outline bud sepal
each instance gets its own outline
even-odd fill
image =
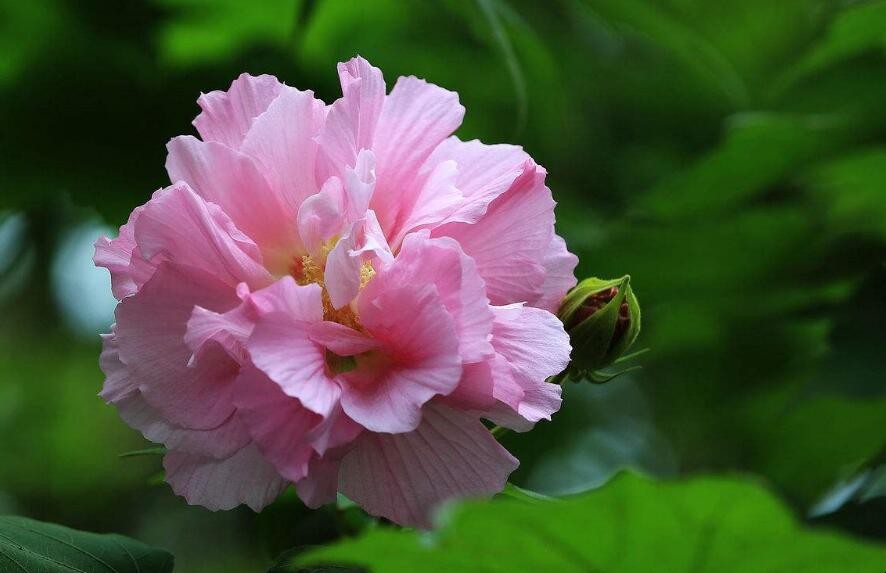
[[[558,315],[570,336],[573,352],[568,374],[574,379],[587,378],[594,382],[602,383],[637,367],[620,370],[612,367],[621,364],[640,353],[626,354],[635,341],[640,331],[641,323],[640,307],[630,284],[630,275],[617,279],[607,280],[596,278],[585,279],[566,295]]]

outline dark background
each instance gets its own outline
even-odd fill
[[[225,88],[242,71],[272,74],[331,103],[340,94],[334,65],[359,53],[383,70],[390,87],[398,75],[414,74],[458,92],[468,111],[460,137],[521,144],[547,169],[558,207],[558,229],[581,260],[579,276],[615,277],[630,272],[644,312],[642,371],[604,386],[568,386],[564,411],[529,435],[508,436],[507,444],[523,462],[513,481],[542,493],[563,494],[600,486],[619,468],[632,467],[655,476],[750,473],[774,489],[799,518],[886,540],[884,497],[858,502],[842,482],[885,461],[886,419],[886,2],[804,0],[482,0],[262,1],[158,0],[151,2],[0,0],[0,510],[92,530],[119,531],[175,551],[181,573],[261,571],[281,547],[330,542],[344,531],[333,510],[307,511],[288,498],[259,517],[246,510],[216,514],[188,506],[161,483],[159,458],[118,458],[147,444],[95,396],[101,385],[98,333],[108,329],[114,308],[105,271],[91,268],[92,243],[100,234],[114,233],[130,211],[167,183],[164,167],[166,140],[190,132],[199,92]],[[817,504],[837,492],[851,499],[832,513]],[[883,477],[866,487],[886,491]]]

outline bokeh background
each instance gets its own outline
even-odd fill
[[[837,528],[862,538],[886,539],[886,252],[886,2],[803,0],[361,0],[158,0],[145,2],[0,0],[0,510],[96,531],[118,531],[174,551],[181,573],[262,571],[282,547],[328,543],[349,530],[334,510],[308,511],[286,498],[259,517],[246,510],[218,514],[187,506],[160,483],[159,457],[118,458],[119,454],[148,445],[100,401],[99,336],[114,319],[108,276],[91,265],[92,243],[100,234],[113,234],[130,211],[167,183],[164,167],[166,140],[190,132],[199,92],[226,88],[240,72],[271,73],[330,102],[339,96],[335,64],[359,53],[383,70],[388,80],[411,73],[457,91],[467,111],[460,137],[521,144],[546,169],[557,201],[558,230],[581,259],[579,276],[615,277],[630,272],[644,312],[642,371],[601,386],[570,385],[562,412],[530,434],[507,436],[507,445],[523,460],[514,482],[545,494],[566,494],[599,487],[626,466],[661,478],[700,474],[750,474],[768,486],[809,526]]]

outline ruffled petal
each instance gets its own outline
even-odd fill
[[[249,435],[234,413],[217,427],[206,430],[194,430],[182,428],[167,421],[156,408],[152,407],[144,398],[119,356],[115,335],[111,334],[103,337],[103,349],[100,359],[100,363],[106,378],[101,397],[116,407],[122,419],[130,426],[140,431],[147,440],[164,445],[169,449],[221,459],[231,455],[249,443]]]
[[[461,374],[461,360],[458,353],[458,341],[452,316],[446,311],[433,285],[389,285],[375,277],[357,299],[361,321],[366,331],[380,343],[379,350],[356,357],[357,369],[338,376],[343,385],[341,404],[346,414],[367,429],[377,432],[407,432],[416,428],[421,420],[421,407],[434,396],[448,394],[456,388]]]
[[[99,361],[100,367],[105,376],[103,387],[99,395],[105,401],[110,403],[122,398],[138,389],[138,385],[129,375],[125,365],[120,361],[118,343],[116,333],[116,323],[111,328],[111,333],[101,334],[102,346]]]
[[[318,179],[322,181],[332,175],[342,173],[347,166],[355,166],[358,153],[362,150],[372,148],[377,123],[385,98],[386,87],[381,71],[371,65],[364,59],[358,56],[347,62],[338,64],[338,72],[344,96],[331,105],[324,126],[317,138],[322,150],[321,159],[318,163]]]
[[[382,269],[393,261],[393,255],[373,211],[369,209],[363,218],[352,223],[328,255],[324,275],[324,281],[333,307],[339,309],[350,303],[358,294],[362,280],[363,264],[368,261],[375,264],[374,268]]]
[[[266,461],[256,446],[252,444],[243,448],[227,459],[219,460],[176,451],[166,453],[163,463],[167,481],[175,493],[185,498],[189,504],[202,506],[213,511],[232,509],[244,503],[257,513],[279,496],[289,483],[276,472],[273,465]]]
[[[453,317],[459,342],[459,350],[464,363],[481,362],[494,352],[489,341],[492,329],[492,313],[489,308],[484,283],[473,260],[464,253],[457,242],[449,238],[429,239],[427,232],[407,235],[395,262],[388,269],[373,280],[376,289],[385,286],[404,285],[433,284],[445,308]]]
[[[143,257],[156,265],[160,260],[172,261],[177,265],[193,267],[215,275],[221,280],[233,287],[243,281],[254,287],[267,285],[272,279],[261,263],[261,256],[255,243],[240,232],[220,208],[203,200],[185,184],[177,184],[155,193],[143,209],[134,226],[134,236]]]
[[[450,217],[464,202],[464,198],[461,192],[455,185],[458,168],[457,164],[451,160],[438,163],[426,176],[422,177],[422,183],[417,194],[403,197],[400,206],[400,216],[396,224],[388,230],[392,245],[398,246],[404,236],[411,232],[426,228],[434,228]]]
[[[286,272],[292,256],[301,246],[296,224],[297,205],[292,198],[278,188],[272,188],[251,157],[216,142],[204,142],[190,136],[181,136],[171,140],[167,146],[168,152],[166,167],[171,180],[185,182],[206,201],[217,204],[234,223],[242,231],[261,248],[265,265]]]
[[[308,470],[308,463],[314,453],[309,441],[310,431],[322,421],[322,417],[304,407],[299,401],[284,394],[279,386],[253,367],[246,367],[241,371],[234,399],[238,412],[255,444],[267,461],[271,463],[284,478],[293,482],[304,478]]]
[[[422,423],[415,431],[403,434],[364,434],[342,461],[340,479],[341,492],[373,515],[382,516],[402,525],[429,528],[431,512],[443,502],[457,498],[490,496],[502,490],[510,473],[518,466],[518,461],[499,444],[477,418],[439,405],[425,407]]]
[[[310,338],[311,325],[322,320],[322,300],[320,287],[315,284],[300,286],[290,281],[277,281],[282,288],[277,292],[291,302],[281,302],[291,308],[291,312],[271,312],[260,316],[246,345],[254,365],[278,385],[286,395],[297,399],[308,409],[322,416],[327,416],[335,406],[342,391],[327,371],[325,349]]]
[[[378,342],[367,336],[363,333],[341,324],[328,321],[324,321],[310,325],[308,335],[310,339],[339,356],[352,356],[364,353],[378,348]]]
[[[536,299],[528,301],[528,305],[547,310],[553,314],[557,312],[566,294],[577,282],[574,271],[578,263],[578,258],[568,251],[564,239],[555,234],[542,259],[542,264],[545,269],[545,279],[539,295]]]
[[[311,461],[307,476],[295,484],[297,493],[299,497],[307,507],[315,509],[332,502],[336,501],[338,488],[340,460],[326,457],[317,457]]]
[[[492,372],[492,360],[478,363],[464,365],[462,376],[456,389],[450,394],[439,399],[441,403],[460,410],[483,411],[493,408],[496,402],[494,394],[495,383]]]
[[[492,343],[500,357],[508,364],[511,376],[503,375],[496,377],[496,398],[510,407],[526,420],[533,423],[543,419],[550,419],[551,415],[559,409],[561,389],[559,385],[547,382],[547,378],[558,374],[568,366],[571,349],[568,337],[561,322],[549,312],[536,308],[519,305],[511,305],[506,307],[493,307],[495,318]],[[515,385],[523,392],[515,391]]]
[[[451,223],[435,228],[432,232],[433,237],[448,236],[457,240],[465,252],[476,261],[479,272],[486,284],[488,297],[493,304],[499,305],[536,300],[541,296],[545,278],[545,269],[542,262],[546,250],[554,235],[554,203],[550,191],[544,184],[544,172],[530,161],[523,166],[523,172],[508,190],[493,201],[484,216],[475,224]]]
[[[215,141],[235,149],[239,148],[254,119],[265,111],[284,86],[275,77],[268,75],[253,76],[244,73],[234,80],[228,91],[214,91],[201,95],[198,102],[202,110],[193,123],[204,141]]]
[[[328,458],[333,455],[331,451],[341,451],[365,430],[365,429],[347,416],[339,403],[310,433],[309,440],[317,454]]]
[[[123,300],[117,307],[117,340],[120,361],[126,366],[128,375],[152,407],[156,408],[168,422],[183,428],[203,430],[217,428],[229,418],[233,412],[230,395],[240,365],[219,344],[208,343],[198,363],[191,364],[192,351],[184,342],[187,324],[196,305],[218,312],[224,312],[237,305],[238,300],[232,289],[214,277],[199,269],[164,263],[138,293]]]
[[[330,177],[319,192],[306,198],[298,210],[297,224],[302,243],[311,256],[318,256],[324,243],[340,232],[345,223],[345,200],[344,191],[340,180],[336,177]]]
[[[424,164],[434,149],[460,125],[464,115],[464,107],[460,105],[457,94],[414,77],[401,77],[385,100],[374,135],[373,148],[376,157],[377,181],[372,204],[384,229],[391,237],[391,232],[403,212],[403,205],[409,205],[410,211],[416,208],[414,199],[420,192],[423,181],[418,178]]]
[[[524,166],[531,158],[518,146],[501,144],[487,145],[477,140],[461,141],[457,136],[452,136],[439,145],[434,151],[427,163],[433,165],[445,161],[454,161],[458,167],[454,184],[463,196],[463,201],[456,211],[447,218],[447,222],[457,222],[474,223],[484,215],[490,203],[510,188],[523,171]]]
[[[347,201],[347,210],[348,220],[354,221],[363,217],[369,207],[376,183],[375,170],[375,157],[371,150],[363,149],[358,153],[354,167],[345,167],[345,186]]]
[[[249,294],[244,298],[256,315],[259,316],[277,312],[289,315],[295,320],[307,323],[315,323],[323,320],[323,313],[322,304],[317,304],[320,299],[320,288],[317,284],[305,285],[298,285],[291,276],[285,276],[267,287]]]
[[[107,268],[111,276],[112,291],[115,297],[120,300],[137,292],[140,287],[148,280],[155,270],[155,265],[143,260],[137,246],[134,235],[134,226],[144,207],[133,209],[126,224],[120,227],[118,237],[113,240],[103,236],[96,241],[93,260],[96,266]]]
[[[316,99],[311,91],[300,91],[290,87],[284,86],[277,97],[259,117],[255,118],[239,150],[253,158],[287,214],[294,214],[304,199],[318,191],[312,167],[317,154],[317,143],[315,139],[324,123],[325,107],[321,101]]]
[[[163,444],[169,450],[217,459],[225,459],[250,443],[250,435],[236,414],[232,414],[226,421],[216,428],[205,430],[195,430],[185,429],[171,424],[136,391],[126,397],[114,402],[121,419],[133,428],[139,430],[146,439],[154,443]]]
[[[243,304],[225,313],[218,313],[198,306],[194,308],[187,325],[184,341],[193,353],[189,365],[195,364],[203,350],[211,343],[219,345],[235,360],[241,365],[247,363],[249,359],[243,347],[246,340],[251,333],[253,324],[246,305]]]

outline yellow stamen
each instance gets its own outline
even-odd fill
[[[357,330],[362,330],[357,315],[349,304],[339,309],[334,309],[324,282],[324,269],[309,255],[303,255],[292,264],[291,273],[299,285],[318,284],[322,289],[322,299],[324,319],[329,321],[336,322]],[[367,261],[360,268],[360,288],[364,287],[375,275],[375,271],[371,263]],[[324,245],[322,254],[326,255],[332,246]]]

